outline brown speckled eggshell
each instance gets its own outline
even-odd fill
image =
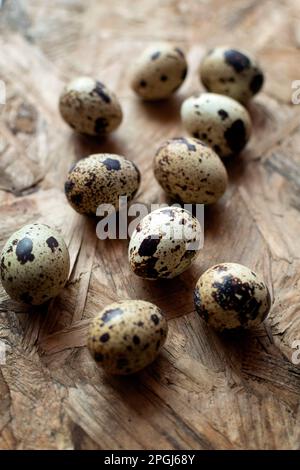
[[[60,113],[63,118],[76,132],[93,136],[101,136],[109,134],[119,126],[122,120],[122,110],[119,102],[115,94],[108,89],[104,84],[90,77],[78,77],[69,83],[65,88],[60,97],[59,104]]]
[[[258,63],[254,57],[247,52],[231,48],[227,46],[217,47],[209,51],[207,55],[204,57],[200,67],[200,76],[203,84],[208,91],[221,94],[226,95],[245,104],[256,94],[261,90],[264,80],[264,75]]]
[[[200,139],[210,146],[222,159],[240,153],[246,145],[250,137],[252,125],[248,111],[238,102],[229,97],[213,93],[204,93],[198,96],[192,96],[184,101],[181,108],[181,116],[183,124],[187,131],[194,137]]]
[[[46,225],[37,223],[24,226],[10,237],[3,248],[1,255],[1,278],[3,287],[10,297],[15,300],[34,305],[39,305],[56,296],[64,286],[68,278],[70,263],[68,250],[62,236],[55,230]]]
[[[111,204],[118,210],[120,196],[127,196],[127,201],[130,202],[138,190],[140,182],[140,172],[134,163],[121,156],[112,154],[94,154],[77,162],[74,167],[70,170],[65,183],[65,194],[71,206],[79,213],[89,215],[95,215],[97,209],[100,204]]]
[[[101,367],[107,372],[111,374],[124,375],[134,373],[142,369],[154,361],[165,342],[167,336],[168,328],[167,322],[161,310],[153,304],[142,300],[124,300],[124,301],[113,303],[104,308],[93,320],[90,327],[88,337],[88,348],[92,356]]]
[[[179,88],[185,79],[187,72],[187,63],[183,51],[179,48],[168,43],[159,43],[150,46],[139,56],[133,65],[131,75],[131,87],[139,96],[145,100],[158,100],[167,98]]]
[[[211,326],[219,331],[243,328],[249,328],[257,326],[266,318],[270,309],[271,303],[269,291],[264,281],[254,272],[242,265],[235,263],[222,263],[211,268],[202,274],[197,283],[194,293],[195,308],[201,317]]]
[[[128,251],[129,264],[133,272],[140,277],[153,280],[160,278],[171,279],[185,271],[198,256],[197,241],[201,239],[201,227],[199,221],[188,211],[176,206],[170,206],[155,210],[146,216],[141,220],[132,234]]]
[[[154,173],[157,180],[168,195],[184,203],[191,203],[208,204],[215,203],[224,193],[227,185],[228,179],[226,170],[218,155],[209,147],[205,144],[197,139],[181,137],[170,139],[160,146],[156,154],[154,161]]]

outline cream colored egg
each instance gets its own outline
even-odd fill
[[[46,225],[35,223],[23,227],[17,231],[9,238],[4,247],[1,254],[1,276],[2,284],[5,290],[12,299],[34,305],[39,305],[56,296],[64,286],[68,278],[70,264],[68,249],[62,237],[57,231]]]
[[[185,79],[187,72],[187,63],[184,54],[181,49],[168,43],[158,43],[150,46],[139,56],[133,65],[131,73],[131,87],[140,97],[146,100],[158,100],[167,98],[179,88]]]
[[[202,235],[200,223],[191,213],[179,207],[173,206],[167,206],[153,211],[141,220],[132,234],[129,246],[128,254],[130,267],[135,274],[143,278],[150,279],[166,278],[171,279],[185,271],[197,257],[198,253],[199,243]]]
[[[254,272],[242,265],[235,263],[222,263],[211,268],[202,274],[197,283],[194,293],[195,308],[201,317],[211,326],[219,331],[241,328],[249,328],[257,326],[266,318],[270,309],[271,303],[269,291],[264,281]]]
[[[200,76],[203,84],[208,91],[225,95],[243,103],[247,103],[251,98],[261,90],[264,80],[264,75],[256,59],[249,53],[244,51],[230,48],[231,47],[222,46],[210,50],[203,60],[200,67]]]
[[[108,89],[103,83],[90,77],[79,77],[68,83],[60,97],[59,104],[60,112],[63,118],[76,132],[93,136],[101,136],[109,134],[119,126],[122,120],[122,111],[121,106],[115,94]]]
[[[95,215],[99,204],[111,204],[117,211],[119,207],[119,200],[120,196],[126,196],[129,203],[132,200],[139,187],[140,181],[140,173],[137,167],[132,161],[128,160],[121,156],[113,154],[95,154],[86,158],[79,160],[70,171],[65,182],[65,194],[71,206],[79,213],[89,215]]]
[[[124,375],[134,373],[142,369],[154,361],[165,342],[167,336],[168,328],[167,322],[161,310],[155,305],[149,302],[138,300],[124,300],[124,301],[113,303],[104,308],[93,320],[89,329],[88,342],[88,347],[92,356],[101,367],[110,374]]]
[[[185,100],[181,109],[181,116],[183,124],[187,131],[196,138],[200,139],[209,145],[222,158],[228,157],[241,152],[246,145],[250,137],[252,125],[248,111],[238,102],[226,96],[213,93],[204,93],[198,96],[193,96]]]
[[[190,203],[209,204],[214,203],[224,194],[228,181],[227,172],[222,162],[217,154],[209,147],[198,139],[181,137],[170,139],[160,146],[156,154],[154,161],[154,173],[157,180],[167,194],[173,198],[184,203]]]

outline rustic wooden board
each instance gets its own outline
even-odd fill
[[[300,13],[298,0],[273,1],[245,0],[208,1],[178,0],[109,0],[60,0],[45,2],[34,0],[7,0],[2,3],[0,22],[0,76],[7,86],[7,104],[0,109],[0,235],[1,247],[12,231],[30,221],[47,222],[62,231],[70,249],[72,264],[70,281],[64,292],[47,307],[29,310],[11,301],[1,288],[0,338],[7,346],[7,361],[0,370],[0,448],[5,449],[121,449],[143,448],[148,449],[260,449],[299,448],[300,437],[299,416],[300,369],[291,362],[293,340],[300,339],[300,294],[299,289],[300,217],[300,106],[291,105],[291,80],[300,79]],[[64,200],[63,187],[65,174],[73,161],[94,151],[118,152],[135,161],[141,167],[143,178],[138,200],[146,202],[164,201],[164,197],[152,174],[152,158],[157,147],[166,138],[183,134],[179,116],[180,104],[184,98],[201,89],[196,72],[201,57],[209,47],[226,43],[246,47],[259,56],[267,75],[265,90],[250,107],[255,129],[250,144],[240,157],[229,163],[230,187],[221,202],[205,211],[205,247],[192,269],[173,281],[152,283],[138,279],[128,271],[126,241],[98,241],[95,235],[95,223],[74,213]],[[170,334],[165,350],[154,364],[137,376],[129,378],[109,378],[97,369],[84,346],[89,319],[109,302],[125,298],[139,298],[153,301],[165,310],[169,320]],[[274,303],[271,315],[263,327],[233,342],[209,330],[193,311],[192,288],[199,275],[209,266],[222,261],[241,262],[262,273],[271,287]],[[64,82],[77,74],[92,74],[117,91],[124,109],[124,124],[104,143],[74,136],[60,118],[57,108],[57,99]],[[128,66],[136,54],[153,39],[165,39],[177,42],[188,54],[190,69],[186,82],[175,98],[162,104],[142,104],[128,88]]]

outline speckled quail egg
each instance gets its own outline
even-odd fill
[[[196,310],[203,319],[212,327],[220,331],[241,328],[249,328],[257,326],[265,319],[270,309],[271,304],[270,295],[267,287],[263,280],[254,272],[242,265],[235,263],[223,263],[212,267],[202,274],[197,283],[194,293],[194,299]]]
[[[90,77],[78,77],[69,83],[65,88],[59,100],[59,106],[60,112],[63,118],[76,132],[93,136],[101,136],[109,134],[119,126],[122,120],[122,110],[119,102],[115,94],[108,89],[104,84]]]
[[[1,278],[3,287],[10,297],[15,300],[34,305],[39,305],[56,296],[64,286],[68,277],[70,264],[68,249],[62,237],[58,232],[46,225],[38,223],[34,223],[23,227],[17,231],[9,238],[4,247],[1,254]]]
[[[189,212],[179,207],[173,206],[156,209],[142,219],[137,226],[131,237],[128,253],[130,266],[133,272],[140,277],[153,280],[159,278],[173,278],[187,269],[198,254],[198,244],[201,239],[201,227],[199,221]]]
[[[227,185],[228,179],[226,170],[218,155],[209,147],[198,139],[181,137],[170,139],[160,146],[156,154],[154,161],[154,173],[157,180],[168,195],[184,203],[191,203],[208,204],[216,202],[224,193]]]
[[[138,300],[126,300],[108,305],[93,320],[89,329],[88,342],[88,347],[91,354],[94,358],[108,373],[122,375],[134,373],[140,370],[154,361],[166,340],[168,329],[167,322],[161,310],[155,305],[149,302]]]
[[[65,183],[65,193],[70,204],[76,211],[82,214],[95,215],[99,204],[111,204],[118,210],[120,196],[126,196],[129,203],[133,198],[139,187],[140,181],[140,172],[134,163],[121,156],[112,154],[94,154],[77,162],[74,167],[70,170]]]
[[[244,51],[233,49],[229,47],[216,47],[208,52],[201,63],[200,70],[200,76],[203,84],[208,91],[223,94],[231,97],[243,103],[247,103],[255,94],[259,92],[263,85],[264,79],[263,73],[257,61],[248,53]]]
[[[218,155],[223,158],[237,154],[242,151],[250,137],[251,131],[251,120],[248,112],[241,104],[229,97],[213,93],[204,93],[199,96],[193,96],[184,101],[181,110],[181,115],[184,126],[191,135],[202,140],[215,150]]]
[[[146,100],[158,100],[167,98],[179,88],[185,79],[187,72],[187,63],[184,54],[180,48],[175,47],[168,43],[160,43],[149,46],[136,61],[132,68],[131,77],[131,87],[140,97]]]

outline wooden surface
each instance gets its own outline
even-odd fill
[[[0,448],[5,449],[130,449],[134,448],[159,449],[296,449],[300,442],[299,412],[300,368],[291,362],[293,340],[300,339],[300,293],[299,289],[300,257],[300,106],[291,105],[291,80],[300,79],[300,20],[299,1],[223,0],[126,0],[54,0],[50,2],[35,0],[5,0],[1,9],[0,30],[0,76],[7,86],[7,104],[0,109],[0,233],[1,247],[12,232],[27,222],[40,221],[49,223],[61,230],[70,248],[72,271],[67,288],[48,308],[27,309],[11,301],[1,288],[0,339],[6,343],[6,363],[0,371]],[[164,196],[153,177],[152,161],[155,150],[165,138],[184,134],[179,119],[180,104],[184,98],[201,89],[196,72],[200,59],[208,48],[223,43],[248,48],[259,57],[266,72],[266,86],[250,107],[255,131],[246,151],[228,164],[230,185],[225,197],[205,213],[205,248],[192,268],[173,281],[152,283],[138,279],[128,270],[126,241],[97,241],[94,222],[78,215],[67,205],[63,191],[65,174],[73,161],[92,152],[105,151],[123,154],[137,163],[142,171],[142,183],[137,200],[149,202],[163,201]],[[84,346],[89,319],[109,302],[126,298],[151,300],[164,309],[169,320],[170,334],[165,350],[154,364],[137,376],[129,378],[109,378],[97,369]],[[193,311],[192,288],[200,274],[211,265],[223,261],[242,262],[264,275],[275,299],[272,313],[264,326],[233,341],[210,331]],[[119,95],[125,114],[124,122],[117,132],[105,142],[76,137],[61,120],[57,108],[58,96],[65,81],[79,74],[91,74],[108,84]],[[142,104],[128,88],[128,66],[140,50],[153,39],[173,40],[187,52],[190,68],[186,82],[174,99],[162,104]]]

